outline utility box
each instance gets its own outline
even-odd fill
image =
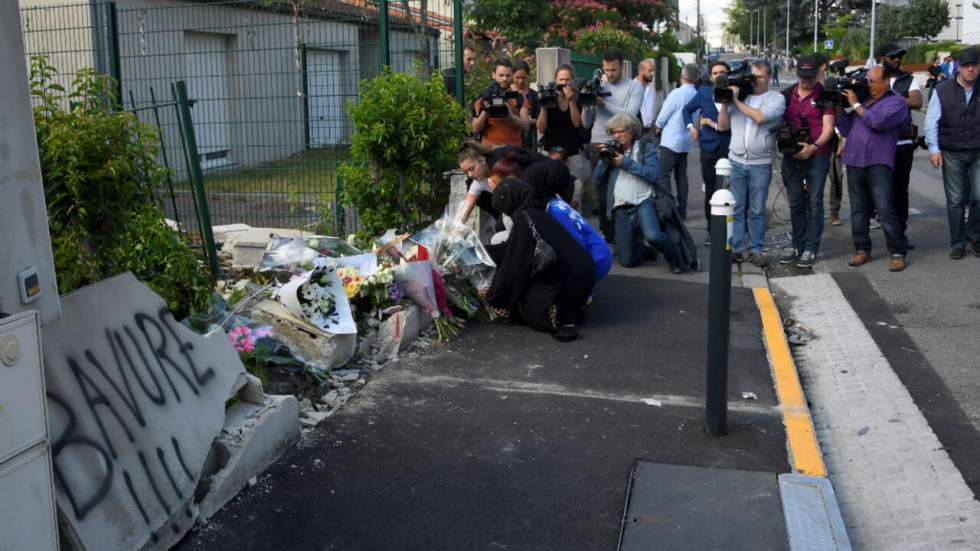
[[[0,298],[0,313],[8,315],[28,310],[38,310],[43,323],[53,322],[61,315],[52,257],[45,200],[28,85],[28,78],[18,2],[0,2],[0,75],[0,190]]]
[[[41,358],[39,321],[36,312],[26,312],[0,320],[0,551],[36,550],[45,551],[58,549],[58,538],[50,448],[48,441],[45,392]]]

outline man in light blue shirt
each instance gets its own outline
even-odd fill
[[[676,186],[676,194],[678,202],[677,210],[681,217],[686,220],[687,216],[688,185],[687,170],[687,156],[693,146],[691,137],[683,121],[683,108],[697,95],[696,85],[701,71],[696,64],[688,64],[683,67],[681,73],[681,86],[670,93],[664,102],[656,121],[656,127],[660,135],[661,180],[669,190],[671,173],[673,173]]]
[[[980,49],[968,48],[959,53],[959,70],[956,77],[938,84],[930,100],[925,123],[925,135],[933,166],[942,168],[948,220],[951,236],[949,257],[954,260],[963,259],[968,240],[974,254],[980,258],[980,97],[977,93],[977,81],[980,74]],[[967,225],[966,218],[966,206],[972,202]]]

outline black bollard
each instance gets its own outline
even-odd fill
[[[721,436],[727,434],[727,390],[731,281],[731,249],[728,243],[729,225],[733,219],[735,199],[731,192],[720,186],[711,197],[711,218],[710,223],[711,241],[709,285],[708,353],[706,401],[706,424],[708,432],[713,436]],[[727,159],[722,159],[715,165],[719,179],[730,176],[730,166]]]

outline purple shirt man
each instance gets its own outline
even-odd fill
[[[852,112],[844,114],[837,119],[837,128],[848,140],[842,159],[844,165],[864,168],[875,165],[886,165],[893,171],[899,130],[909,121],[909,112],[904,98],[888,90],[880,99],[864,109],[863,116],[859,117]]]

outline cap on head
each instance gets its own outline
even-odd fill
[[[883,45],[877,50],[877,58],[885,57],[894,58],[902,58],[908,51],[895,43],[890,42]]]
[[[958,64],[962,65],[975,64],[980,63],[980,49],[973,47],[962,50],[957,57]]]
[[[822,61],[814,55],[808,55],[800,58],[797,68],[797,73],[800,78],[815,78],[819,72],[819,69]]]

